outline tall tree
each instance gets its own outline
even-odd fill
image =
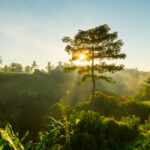
[[[76,61],[74,60],[88,61],[90,62],[85,65],[79,65],[75,64],[71,67],[67,67],[65,70],[71,71],[76,70],[81,74],[82,74],[82,81],[84,81],[89,78],[91,78],[93,86],[92,91],[92,99],[94,99],[94,95],[96,83],[96,80],[102,79],[108,82],[112,82],[112,79],[104,74],[104,73],[108,72],[112,72],[113,73],[117,71],[124,69],[124,65],[117,65],[113,63],[106,63],[106,60],[123,59],[127,56],[123,53],[121,53],[121,48],[123,44],[122,40],[118,40],[118,36],[117,32],[110,33],[110,28],[109,26],[105,24],[85,31],[81,30],[78,31],[78,32],[73,39],[69,37],[64,37],[61,41],[68,43],[65,48],[65,51],[72,55],[71,62]]]
[[[10,67],[6,65],[4,65],[3,71],[5,72],[9,72],[10,71]]]
[[[1,66],[3,62],[1,56],[0,59],[0,66]]]
[[[38,65],[37,66],[36,61],[33,61],[32,66],[32,67],[34,70],[35,72],[35,68],[36,69]]]
[[[59,61],[56,67],[56,69],[63,70],[64,66],[62,61]]]
[[[3,69],[2,67],[1,69],[2,65],[2,62],[3,64],[2,59],[0,56],[0,70],[1,72]]]
[[[49,61],[46,67],[47,73],[50,73],[53,68],[53,64],[52,66],[50,62]]]

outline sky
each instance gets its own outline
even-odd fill
[[[13,62],[21,63],[23,66],[32,64],[33,59],[34,61],[35,59],[40,68],[46,67],[48,61],[55,65],[60,61],[67,62],[69,57],[64,49],[65,45],[62,41],[63,36],[69,36],[73,37],[77,33],[79,29],[85,30],[96,27],[100,25],[107,24],[111,27],[111,32],[117,31],[120,39],[122,39],[124,43],[122,50],[122,52],[126,53],[127,57],[126,59],[119,62],[124,64],[128,68],[137,68],[143,71],[150,71],[150,0],[0,0],[0,55],[2,58],[4,64],[9,64]]]

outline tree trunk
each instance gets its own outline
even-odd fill
[[[92,69],[91,67],[92,71],[92,85],[93,83],[92,92],[92,100],[94,100],[95,86],[95,82],[94,69],[94,49],[92,52]]]

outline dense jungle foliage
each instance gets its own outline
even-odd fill
[[[103,81],[97,81],[97,91],[95,94],[95,99],[93,102],[90,96],[91,90],[91,84],[89,80],[86,84],[79,85],[80,76],[76,72],[69,74],[64,73],[63,66],[59,64],[49,72],[45,72],[37,69],[32,73],[20,72],[10,72],[4,71],[0,73],[0,149],[20,150],[27,149],[44,150],[51,149],[53,150],[58,149],[75,150],[79,149],[83,150],[100,149],[107,150],[111,149],[118,150],[126,150],[139,149],[146,150],[150,149],[150,122],[149,124],[150,107],[149,103],[150,97],[149,93],[150,85],[149,79],[150,72],[141,72],[136,69],[127,69],[111,75],[115,82],[115,84],[104,83]]]

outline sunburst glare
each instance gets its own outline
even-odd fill
[[[86,59],[86,55],[82,54],[80,54],[79,57],[80,61],[84,61]]]
[[[87,60],[87,56],[84,54],[79,54],[78,57],[78,59],[73,62],[77,65],[86,65],[90,64]]]

